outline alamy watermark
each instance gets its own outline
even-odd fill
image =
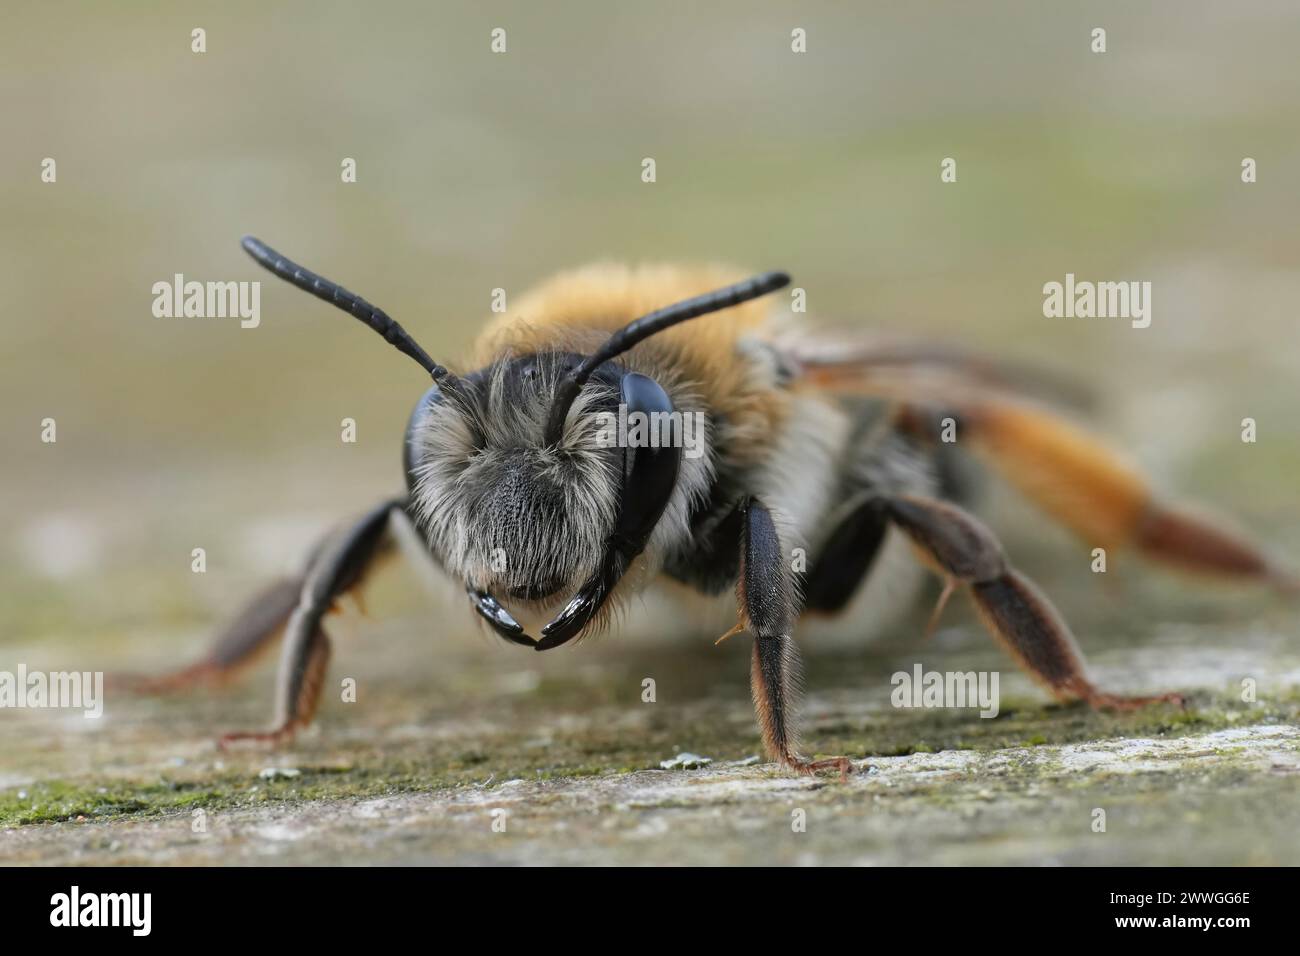
[[[56,927],[129,927],[135,937],[150,936],[152,894],[147,892],[115,893],[81,892],[79,885],[73,885],[68,893],[57,893],[51,896],[50,925]]]
[[[260,281],[186,281],[182,273],[176,273],[171,281],[154,282],[151,290],[154,297],[151,314],[159,318],[215,318],[238,317],[242,328],[257,328],[260,323]]]
[[[1074,273],[1067,273],[1063,282],[1050,281],[1043,286],[1043,315],[1049,318],[1129,318],[1133,328],[1148,328],[1152,318],[1152,283],[1148,281],[1093,282],[1076,280]]]
[[[681,447],[686,458],[697,458],[703,455],[706,425],[704,413],[672,411],[658,412],[629,411],[627,404],[620,404],[617,412],[603,411],[595,413],[598,424],[596,443],[600,447],[642,448]]]
[[[86,719],[99,719],[103,713],[104,672],[54,672],[28,671],[25,665],[20,664],[16,672],[0,671],[0,708],[63,709],[82,709]]]
[[[901,671],[892,675],[891,703],[897,708],[979,708],[981,718],[993,718],[999,714],[999,672],[952,672],[924,671],[921,664],[916,663],[911,672]]]

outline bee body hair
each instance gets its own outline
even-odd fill
[[[835,396],[794,379],[782,344],[801,333],[793,314],[768,300],[756,300],[668,329],[619,357],[619,364],[663,382],[678,411],[702,413],[707,423],[708,447],[699,462],[683,461],[682,487],[645,551],[639,582],[659,571],[705,595],[721,594],[735,583],[739,558],[735,505],[751,494],[768,503],[793,567],[808,559],[831,531],[841,504],[871,491],[922,493],[934,490],[934,477],[926,454],[894,431],[888,401]],[[561,273],[519,297],[508,312],[494,317],[476,343],[474,362],[489,367],[512,355],[585,354],[626,323],[653,310],[735,281],[744,273],[723,267],[639,266],[600,264]]]

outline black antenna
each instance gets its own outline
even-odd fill
[[[258,263],[285,281],[349,313],[383,336],[385,340],[420,364],[436,382],[452,385],[457,379],[449,370],[435,362],[414,340],[398,322],[357,295],[289,260],[253,236],[245,236],[241,242],[242,247]]]
[[[765,273],[727,287],[665,307],[634,320],[615,333],[600,347],[558,383],[548,421],[545,435],[548,444],[559,444],[568,411],[591,375],[603,363],[631,349],[644,340],[678,323],[734,306],[778,290],[789,284],[790,278],[786,273],[773,271]]]

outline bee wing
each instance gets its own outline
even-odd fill
[[[834,335],[800,339],[782,344],[785,353],[807,380],[829,390],[917,401],[958,402],[990,392],[1035,398],[1080,411],[1089,411],[1095,407],[1095,396],[1088,387],[1043,368],[1010,360],[997,359],[963,347],[900,337]]]
[[[785,353],[807,381],[830,391],[884,398],[903,406],[927,405],[956,415],[974,453],[1051,516],[1076,533],[1090,548],[1132,548],[1150,559],[1187,571],[1270,584],[1288,594],[1300,594],[1300,577],[1265,554],[1247,536],[1184,507],[1166,504],[1125,456],[1048,405],[1091,405],[1088,395],[1045,378],[1033,370],[941,346],[883,340],[876,343],[798,343]]]

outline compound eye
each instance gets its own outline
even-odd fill
[[[418,452],[415,446],[415,438],[432,408],[445,403],[445,398],[441,388],[435,384],[425,391],[417,403],[408,420],[403,452],[403,462],[405,471],[409,478],[414,472]]]
[[[667,506],[675,487],[681,456],[680,447],[660,447],[624,448],[624,483],[614,538],[629,561],[641,551]],[[658,413],[671,413],[674,409],[670,397],[656,381],[638,373],[629,373],[622,380],[622,400],[629,414],[639,412],[649,416]]]
[[[667,506],[675,487],[681,456],[680,447],[658,447],[624,448],[624,476],[619,513],[614,530],[607,543],[601,566],[581,588],[555,619],[543,628],[535,649],[542,651],[563,645],[578,635],[598,613],[633,559],[641,552]],[[621,396],[629,414],[639,412],[646,414],[673,412],[672,402],[662,387],[652,379],[638,373],[629,373],[623,377]]]

